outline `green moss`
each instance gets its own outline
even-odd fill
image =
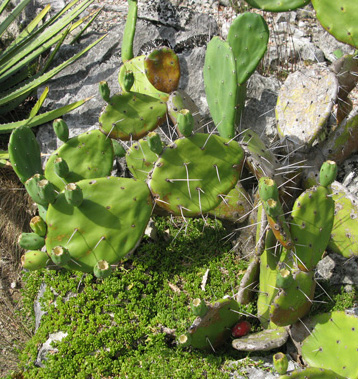
[[[192,298],[199,297],[211,302],[237,289],[241,278],[237,276],[237,272],[243,272],[247,266],[246,262],[240,260],[234,252],[230,251],[231,246],[223,242],[226,232],[219,223],[210,220],[206,226],[203,220],[189,220],[188,224],[183,224],[181,219],[174,219],[175,224],[161,218],[156,221],[159,239],[154,243],[146,238],[133,255],[121,261],[111,277],[99,281],[89,274],[47,271],[27,275],[25,297],[30,305],[42,281],[47,284],[42,302],[48,313],[43,317],[40,328],[21,353],[21,368],[27,378],[100,378],[113,375],[145,378],[174,375],[179,378],[192,378],[219,375],[225,377],[221,368],[225,360],[233,354],[238,355],[230,347],[230,340],[216,355],[176,348],[175,337],[186,331],[195,317],[191,314],[190,305]],[[38,347],[46,341],[49,334],[58,331],[69,333],[66,337],[55,345],[59,352],[49,356],[45,369],[34,366]],[[208,268],[209,274],[204,292],[201,288],[202,278]],[[175,331],[171,334],[166,332],[171,329]],[[249,312],[254,311],[250,305]]]

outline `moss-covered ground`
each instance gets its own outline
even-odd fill
[[[146,237],[133,255],[123,260],[114,271],[112,276],[103,280],[99,280],[88,274],[53,271],[31,272],[25,275],[24,307],[23,312],[31,312],[41,282],[46,284],[46,291],[41,301],[47,312],[43,317],[39,328],[20,354],[19,372],[26,378],[201,378],[227,378],[238,367],[227,364],[249,355],[231,348],[231,340],[215,352],[186,349],[177,346],[176,338],[186,330],[195,318],[191,313],[190,306],[192,299],[199,297],[211,302],[224,296],[233,294],[237,289],[247,264],[224,238],[228,234],[219,222],[194,219],[185,224],[180,219],[172,221],[164,218],[157,218],[154,223],[158,229],[158,238],[155,242]],[[319,299],[328,303],[318,303],[313,308],[314,313],[352,306],[355,300],[355,292],[348,294],[330,288],[324,284],[333,299],[333,303],[323,292]],[[44,368],[36,367],[35,362],[39,346],[47,340],[49,334],[59,331],[67,333],[67,337],[53,346],[59,351],[49,355]],[[254,302],[241,309],[254,314],[256,310]],[[201,290],[203,275],[209,270],[205,290]],[[256,320],[251,319],[254,329],[260,328]]]

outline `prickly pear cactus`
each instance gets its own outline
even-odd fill
[[[243,151],[237,142],[228,140],[218,136],[199,133],[192,136],[179,139],[166,147],[157,161],[148,181],[149,186],[156,203],[161,207],[176,215],[194,217],[207,212],[219,205],[223,198],[235,185],[239,177],[244,155]]]
[[[116,263],[123,257],[134,249],[140,241],[150,217],[152,210],[152,203],[149,190],[144,182],[131,179],[111,177],[78,181],[77,185],[83,190],[83,201],[79,207],[68,204],[64,193],[59,194],[56,202],[49,206],[46,219],[48,230],[46,240],[46,248],[49,253],[58,246],[68,249],[72,259],[64,267],[68,269],[86,272],[92,272],[98,261],[104,260],[110,264]]]
[[[128,0],[128,13],[122,41],[121,52],[122,61],[125,62],[133,58],[133,42],[135,33],[135,29],[137,20],[137,13],[138,7],[137,0]]]
[[[235,135],[235,127],[237,119],[237,106],[239,102],[239,95],[245,97],[246,87],[244,86],[237,87],[236,67],[235,58],[233,54],[232,49],[228,42],[222,40],[218,37],[214,37],[208,44],[206,53],[203,73],[204,77],[204,81],[205,91],[211,115],[215,125],[218,130],[220,135],[225,138],[233,138]]]
[[[281,138],[287,138],[298,145],[312,145],[313,141],[317,138],[322,131],[337,99],[338,87],[338,83],[334,74],[326,69],[313,68],[295,72],[289,75],[284,84],[281,88],[279,94],[276,107],[276,115],[278,132]]]
[[[40,147],[36,139],[34,134],[30,128],[26,126],[21,126],[14,130],[11,134],[8,148],[10,161],[15,172],[23,184],[24,183],[35,174],[42,174],[42,167],[40,151]]]
[[[245,221],[249,215],[249,214],[252,209],[252,205],[250,202],[250,197],[241,184],[239,180],[234,188],[225,196],[223,196],[223,200],[217,207],[212,210],[208,212],[209,215],[223,220],[228,220],[232,222],[241,223]]]
[[[230,298],[225,298],[219,300],[212,304],[208,305],[208,311],[202,317],[198,317],[191,326],[185,335],[180,336],[179,343],[183,346],[191,346],[198,349],[205,349],[207,350],[214,349],[224,343],[231,334],[231,328],[239,319],[241,317],[239,313],[239,306],[237,302]]]
[[[232,50],[235,59],[236,67],[237,83],[241,85],[246,82],[255,70],[266,51],[269,37],[269,31],[266,22],[262,16],[255,13],[246,12],[239,15],[232,23],[229,30],[227,40]]]
[[[167,101],[169,96],[167,93],[162,92],[158,90],[151,84],[146,75],[144,63],[146,56],[138,56],[126,62],[120,69],[118,79],[120,86],[124,92],[126,89],[126,85],[125,81],[127,72],[132,72],[134,77],[134,82],[130,90],[137,93],[145,94],[149,96],[154,97],[163,101]]]
[[[102,177],[110,175],[113,165],[113,148],[111,140],[98,130],[92,130],[70,139],[65,143],[51,155],[45,167],[45,176],[55,187],[58,191],[62,191],[67,183],[76,182],[83,179],[88,179]],[[55,169],[56,161],[59,157],[68,164],[69,172],[66,177],[60,177]]]
[[[261,9],[265,11],[278,12],[284,12],[293,10],[306,5],[311,1],[309,0],[244,0],[252,7]]]
[[[323,253],[327,247],[330,237],[333,225],[335,204],[332,198],[330,189],[322,186],[318,186],[307,190],[296,199],[291,216],[291,235],[295,246],[294,250],[297,257],[296,262],[297,266],[302,270],[309,271],[315,267],[322,257]]]
[[[145,72],[150,83],[158,90],[162,92],[169,93],[177,90],[179,84],[180,76],[180,71],[179,60],[177,56],[174,51],[168,48],[163,47],[163,48],[154,50],[145,58],[144,63]]]
[[[292,324],[307,314],[311,306],[314,295],[316,281],[313,280],[314,274],[313,272],[306,272],[298,270],[293,270],[292,275],[294,280],[291,285],[284,289],[280,289],[273,301],[270,310],[270,320],[275,324],[279,326],[287,326]]]
[[[358,25],[356,21],[356,17],[358,13],[358,5],[356,1],[352,0],[347,0],[339,2],[333,2],[329,0],[312,0],[312,4],[316,12],[316,17],[324,28],[338,40],[348,44],[358,49]]]
[[[283,346],[287,341],[289,335],[287,329],[283,327],[280,328],[268,329],[258,332],[249,334],[246,336],[232,340],[232,347],[240,351],[268,351]]]
[[[336,253],[348,258],[358,255],[358,237],[357,233],[358,217],[358,199],[348,192],[347,188],[335,181],[332,186],[333,194],[333,198],[335,205],[335,209],[334,222],[329,243],[328,248]]]
[[[186,92],[182,90],[178,89],[170,94],[167,104],[168,114],[174,125],[176,125],[179,112],[182,110],[186,109],[190,111],[194,119],[194,124],[193,131],[196,132],[200,130],[201,124],[201,116],[198,108],[194,102]]]
[[[348,315],[341,311],[318,315],[313,318],[315,325],[310,334],[303,342],[302,349],[302,355],[305,361],[311,366],[320,368],[329,369],[346,378],[355,379],[358,377],[358,365],[356,364],[358,359],[358,340],[357,336],[358,330],[358,318],[352,315]]]
[[[158,158],[158,154],[157,154],[151,150],[146,139],[141,139],[133,144],[127,151],[126,156],[126,160],[127,166],[134,178],[136,178],[145,181],[153,168]]]
[[[99,118],[100,128],[103,133],[112,138],[124,140],[137,140],[143,137],[149,132],[158,127],[165,120],[166,110],[166,106],[164,102],[158,99],[141,93],[130,92],[115,95],[110,98],[110,101],[102,113]]]
[[[344,376],[338,375],[337,373],[331,370],[322,368],[310,367],[312,368],[306,368],[302,370],[295,370],[295,371],[288,373],[290,374],[280,376],[280,379],[335,379],[348,379]]]

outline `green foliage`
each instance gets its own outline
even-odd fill
[[[183,333],[187,326],[187,319],[191,317],[190,303],[192,298],[199,297],[211,302],[236,288],[240,280],[236,271],[245,269],[246,263],[239,260],[235,253],[230,251],[230,245],[221,243],[226,232],[218,222],[208,221],[207,227],[201,219],[190,220],[186,227],[186,232],[180,230],[182,220],[178,218],[176,226],[161,217],[156,222],[159,239],[156,243],[145,241],[131,257],[122,260],[112,276],[103,280],[96,280],[91,274],[79,275],[64,271],[46,271],[27,274],[25,297],[28,311],[32,309],[30,299],[34,299],[40,282],[45,281],[47,287],[42,301],[48,312],[44,317],[38,331],[20,355],[25,377],[51,378],[55,376],[65,378],[84,378],[90,374],[95,378],[113,375],[149,378],[155,375],[177,373],[176,377],[183,378],[190,377],[199,378],[205,373],[210,376],[229,377],[222,369],[223,361],[232,358],[228,347],[218,350],[216,355],[173,348],[175,336],[166,333],[164,328],[175,329],[176,336]],[[37,345],[47,340],[48,334],[59,330],[69,333],[67,337],[56,345],[58,353],[50,355],[45,368],[35,367],[33,362],[37,353]],[[210,272],[205,292],[200,289],[202,278],[207,268]],[[166,240],[168,228],[170,241]]]

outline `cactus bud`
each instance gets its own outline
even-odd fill
[[[65,160],[64,160],[60,157],[59,157],[55,159],[54,164],[54,168],[55,172],[58,176],[62,178],[66,178],[68,176],[69,172],[69,168]]]
[[[188,137],[192,134],[194,125],[194,119],[190,111],[186,109],[183,109],[179,111],[177,118],[177,126],[179,131],[183,136]]]
[[[49,203],[53,203],[55,200],[57,195],[54,187],[53,184],[46,179],[41,179],[37,184],[38,189],[39,193],[39,197],[45,202]]]
[[[134,83],[135,77],[134,79],[134,75],[132,71],[126,71],[123,82],[124,88],[125,91],[128,92],[130,91]]]
[[[207,312],[208,312],[208,308],[206,304],[202,299],[198,298],[197,298],[193,300],[191,307],[192,311],[195,316],[204,317]]]
[[[99,91],[102,98],[105,102],[109,103],[110,101],[110,90],[107,82],[105,81],[101,81],[99,84]]]
[[[99,260],[94,267],[94,275],[98,278],[105,278],[107,277],[111,274],[111,270],[110,266],[108,262],[104,260]]]
[[[159,135],[158,134],[154,132],[150,132],[147,137],[147,140],[149,148],[155,153],[159,155],[162,151],[163,149],[162,142]]]
[[[53,128],[57,137],[62,141],[66,143],[69,138],[69,129],[65,121],[61,119],[55,119],[53,123]]]
[[[36,270],[41,269],[46,267],[47,262],[49,258],[46,252],[35,250],[37,251],[27,251],[21,258],[21,263],[23,267],[23,268],[33,271],[31,270]]]
[[[278,353],[276,353],[273,357],[273,361],[274,367],[278,374],[282,375],[286,374],[288,366],[288,360],[285,354],[284,354],[280,352]]]
[[[65,186],[65,190],[64,192],[66,200],[69,204],[78,207],[82,204],[83,198],[83,193],[81,188],[75,183],[70,183]]]
[[[63,266],[67,264],[71,257],[69,252],[68,249],[65,248],[61,246],[55,246],[51,251],[50,256],[52,260],[56,265]]]
[[[320,184],[325,187],[331,185],[336,178],[338,169],[337,170],[337,165],[334,161],[328,160],[322,164],[320,171]]]
[[[44,237],[46,234],[47,228],[46,224],[43,219],[39,216],[34,216],[30,221],[30,227],[33,231],[33,232],[42,237]]]
[[[45,245],[45,241],[43,237],[40,236],[35,233],[23,233],[19,236],[18,240],[18,244],[23,248],[29,250],[36,250],[40,249]]]

